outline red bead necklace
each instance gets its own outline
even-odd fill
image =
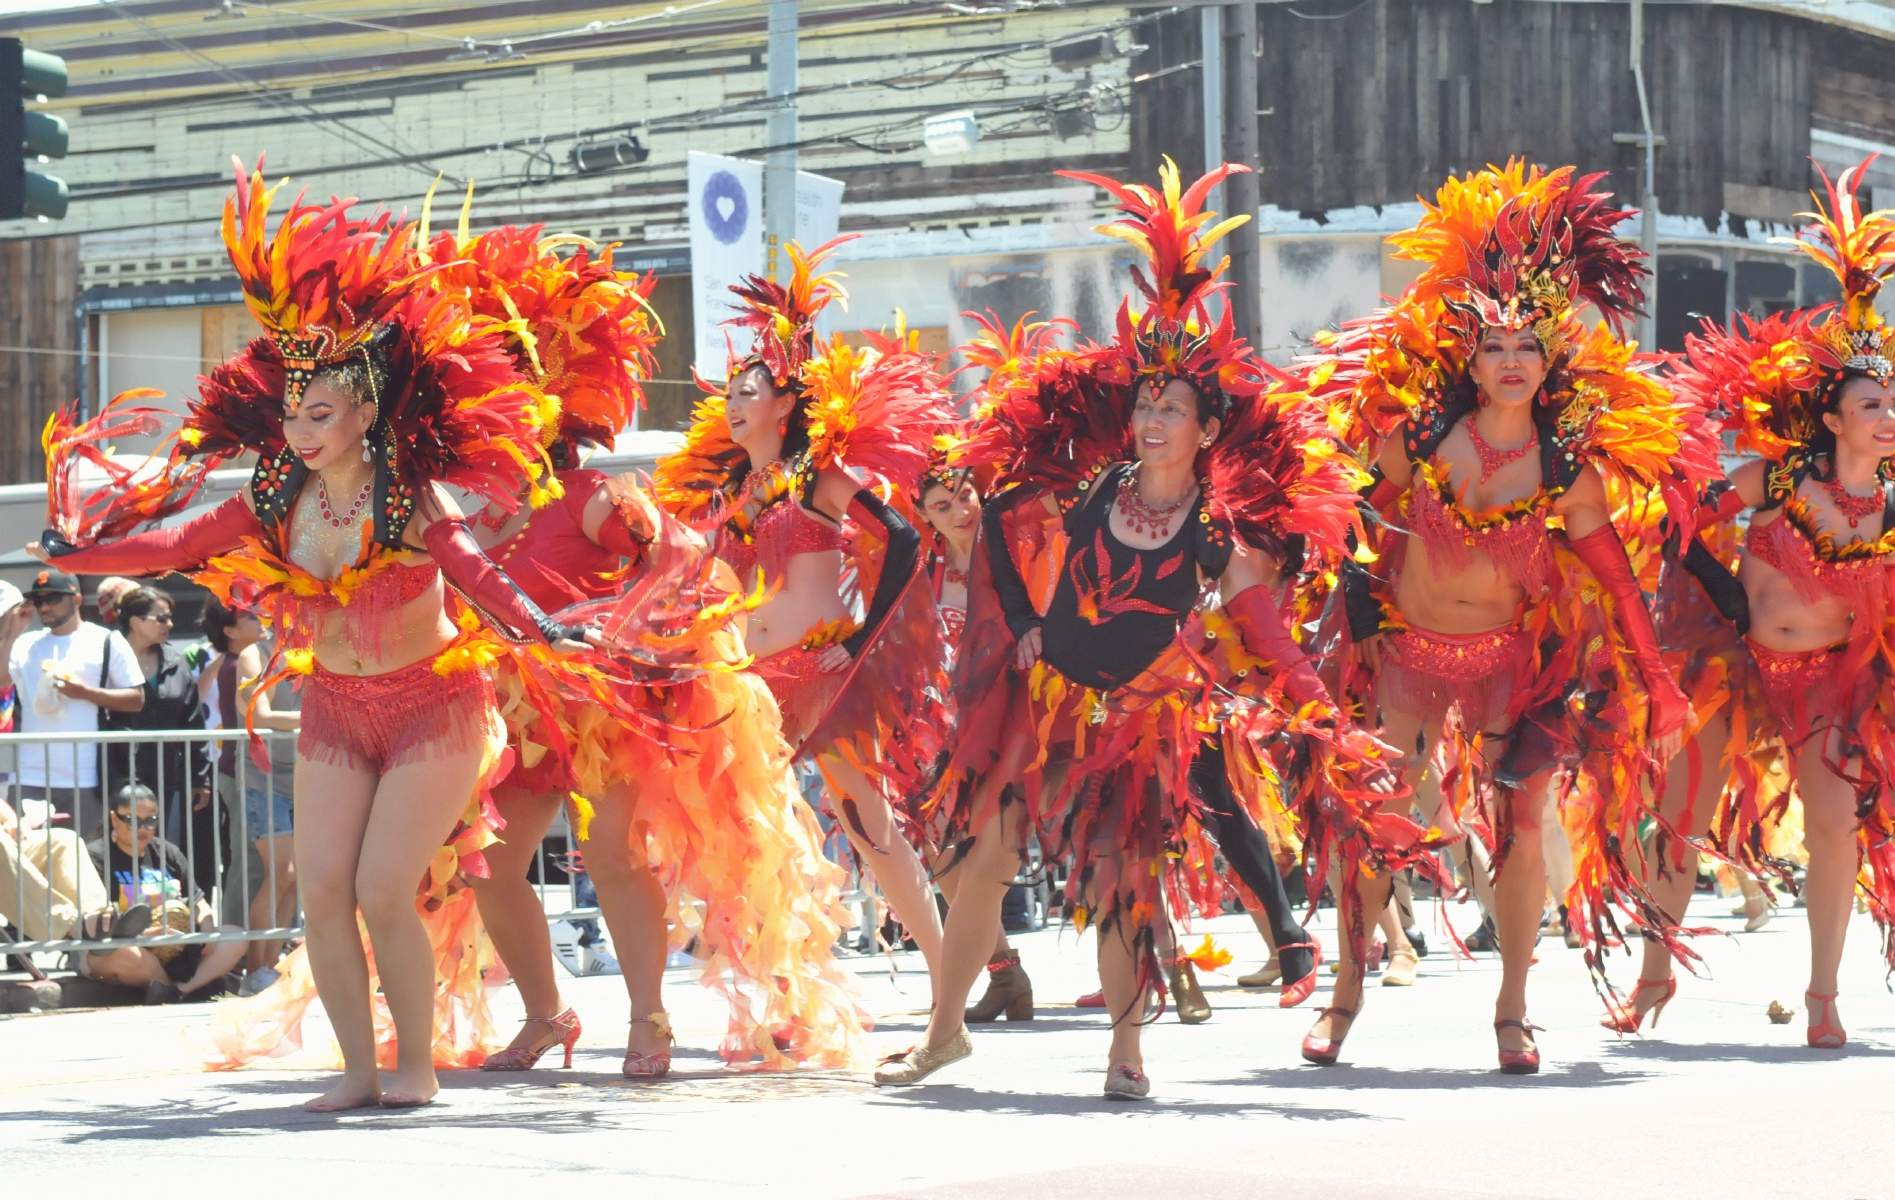
[[[1823,485],[1834,504],[1847,521],[1851,529],[1857,528],[1859,521],[1882,511],[1886,503],[1881,486],[1870,496],[1858,496],[1848,491],[1838,482],[1831,480],[1824,480]]]
[[[1120,512],[1124,516],[1129,532],[1135,537],[1165,537],[1169,535],[1171,519],[1195,497],[1195,493],[1189,490],[1174,503],[1161,507],[1149,505],[1142,499],[1138,475],[1135,471],[1128,486],[1120,488],[1117,499]]]
[[[1516,449],[1498,450],[1487,443],[1480,432],[1476,421],[1470,417],[1466,422],[1466,428],[1480,461],[1481,467],[1480,482],[1485,483],[1500,469],[1524,457],[1538,445],[1537,428],[1533,429],[1525,443]]]

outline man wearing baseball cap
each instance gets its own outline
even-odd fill
[[[0,691],[10,686],[17,690],[17,731],[24,733],[96,733],[101,710],[138,711],[144,704],[142,669],[123,635],[80,619],[80,587],[75,577],[49,568],[36,572],[24,595],[37,614],[41,628],[18,635],[0,668]],[[55,811],[69,815],[82,839],[103,837],[105,822],[100,790],[97,744],[77,743],[19,746],[13,791],[17,800],[47,800]]]

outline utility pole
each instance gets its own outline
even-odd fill
[[[1205,6],[1200,13],[1200,58],[1202,82],[1203,136],[1204,169],[1207,173],[1225,162],[1225,91],[1224,44],[1220,6]],[[1204,209],[1221,214],[1225,213],[1225,188],[1220,184],[1206,195]],[[1222,302],[1221,297],[1210,302],[1214,314]]]
[[[788,256],[780,249],[796,237],[797,196],[797,155],[794,146],[799,133],[795,94],[798,84],[798,21],[796,0],[770,0],[768,20],[767,94],[773,101],[768,117],[766,138],[772,148],[765,163],[764,221],[766,237],[766,271],[778,281],[787,281],[792,271]]]
[[[1227,252],[1231,257],[1229,298],[1235,331],[1254,348],[1261,342],[1261,249],[1256,217],[1260,206],[1258,128],[1257,7],[1255,3],[1224,5],[1222,21],[1224,31],[1226,91],[1225,116],[1225,160],[1249,166],[1253,171],[1229,177],[1223,188],[1229,215],[1248,214],[1252,219],[1226,236]]]
[[[1655,149],[1666,140],[1654,133],[1647,89],[1643,72],[1643,0],[1631,0],[1629,62],[1634,77],[1641,116],[1642,132],[1614,134],[1614,143],[1640,145],[1643,150],[1643,170],[1641,207],[1641,247],[1647,257],[1646,311],[1639,323],[1638,346],[1645,352],[1657,351],[1657,316],[1659,300],[1658,247],[1657,232],[1659,209],[1655,188]]]

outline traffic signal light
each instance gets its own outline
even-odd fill
[[[25,48],[18,38],[0,38],[0,221],[32,216],[58,220],[67,214],[68,190],[64,180],[27,169],[26,157],[41,162],[66,155],[68,149],[68,128],[62,117],[25,110],[27,100],[63,97],[67,88],[67,69],[63,58]]]

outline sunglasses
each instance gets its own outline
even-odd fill
[[[77,599],[72,593],[29,593],[26,597],[29,603],[36,607],[44,607],[55,604],[68,599]]]
[[[159,826],[159,819],[156,815],[137,818],[135,824],[138,829],[148,831],[156,831]],[[132,819],[126,813],[114,812],[115,819],[127,824],[133,824]]]
[[[167,612],[156,614],[147,614],[138,619],[150,620],[169,625],[174,623],[173,615]]]

